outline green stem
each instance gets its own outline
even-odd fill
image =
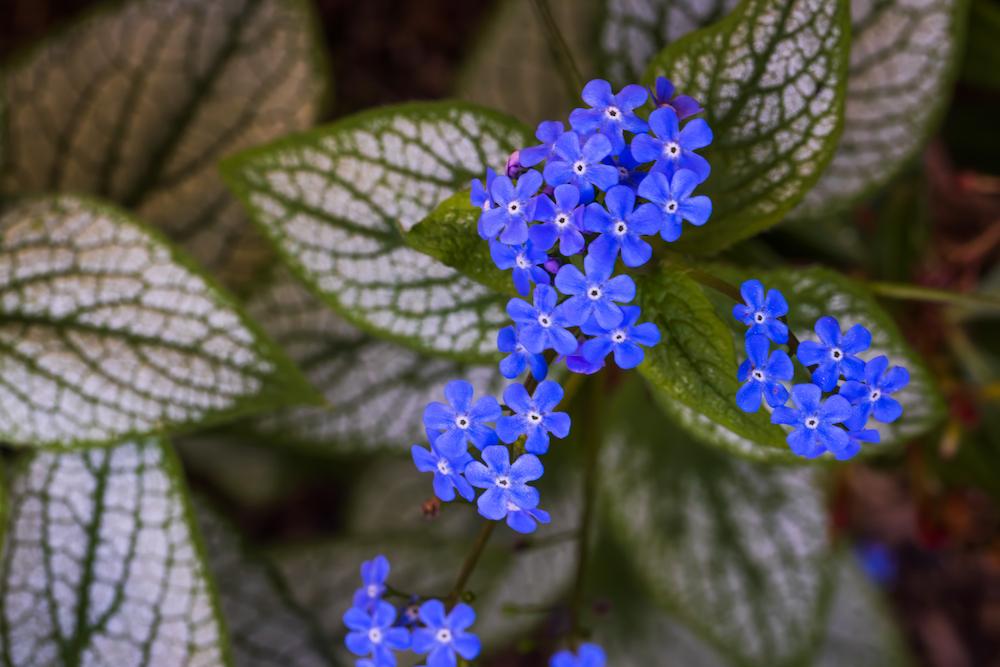
[[[547,0],[534,0],[533,4],[540,20],[549,36],[549,44],[552,49],[557,64],[560,70],[569,95],[571,99],[576,99],[583,87],[583,78],[568,44],[558,26]]]
[[[597,466],[602,439],[599,419],[604,398],[605,385],[602,373],[591,380],[583,417],[584,421],[582,427],[584,454],[584,473],[582,485],[583,503],[578,531],[576,572],[570,602],[571,624],[571,637],[574,641],[583,637],[583,613],[585,602],[586,578],[589,560],[589,553],[593,524],[593,514],[596,497]]]
[[[893,299],[945,304],[972,310],[985,310],[1000,311],[1000,298],[994,296],[981,294],[969,294],[908,284],[887,282],[869,282],[868,287],[877,295]]]
[[[455,583],[447,599],[447,607],[451,607],[461,600],[468,580],[475,569],[484,550],[487,545],[496,525],[495,521],[485,521],[482,526],[478,535],[464,561]]]

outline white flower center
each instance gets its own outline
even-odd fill
[[[764,313],[757,311],[754,316],[754,321],[759,324],[763,323],[766,319],[766,317]]]
[[[446,644],[451,642],[452,638],[452,634],[450,630],[446,628],[442,628],[437,631],[436,635],[436,639],[439,643]]]
[[[602,295],[602,291],[597,285],[593,285],[588,288],[587,295],[591,300],[598,300]]]
[[[755,380],[759,381],[763,381],[764,379],[764,375],[762,371],[758,369],[756,369],[752,371],[752,376]]]
[[[538,316],[537,321],[542,327],[547,328],[551,326],[551,319],[549,314],[543,313]]]
[[[569,224],[569,217],[565,214],[560,214],[555,218],[555,223],[557,227],[562,228]]]
[[[508,213],[512,215],[517,214],[520,210],[520,201],[511,201],[507,207]]]
[[[668,213],[672,214],[677,212],[678,208],[678,202],[674,200],[669,200],[664,207],[664,210]]]
[[[437,468],[439,472],[443,475],[448,475],[452,472],[449,464],[447,460],[442,458],[437,461]]]
[[[522,269],[528,269],[531,265],[527,258],[522,254],[518,254],[515,259],[515,262],[518,267]]]
[[[382,632],[380,628],[371,628],[368,633],[368,638],[372,644],[380,644],[383,637]]]
[[[677,158],[681,152],[681,148],[678,143],[672,141],[665,143],[663,151],[665,155],[670,158]]]
[[[881,396],[881,394],[880,390],[876,389],[870,393],[870,401],[874,402],[879,400]]]
[[[492,207],[490,200],[486,200],[482,205],[482,207],[481,207],[483,211],[489,211]]]
[[[515,347],[515,352],[518,353],[523,353],[527,350],[526,349],[521,343],[517,343]]]
[[[542,422],[542,415],[535,411],[533,411],[528,414],[528,420],[535,424]]]
[[[621,117],[621,112],[616,106],[610,106],[605,109],[605,115],[610,119],[615,121],[619,121]]]
[[[817,417],[808,417],[804,423],[807,429],[816,429],[819,425],[819,421]]]
[[[842,351],[838,348],[833,348],[830,353],[831,358],[836,361],[838,361],[842,359],[844,355]]]
[[[619,236],[624,235],[627,231],[627,227],[626,223],[622,220],[617,220],[614,225],[614,233]]]
[[[470,425],[470,420],[468,415],[462,414],[455,417],[455,423],[458,428],[463,429],[467,429]]]
[[[625,331],[618,329],[620,330],[615,330],[612,334],[612,340],[616,343],[621,343],[625,341],[627,337]]]
[[[495,481],[495,485],[500,488],[505,489],[509,488],[511,484],[509,477],[505,476],[498,476]]]
[[[584,161],[578,161],[573,164],[573,169],[576,174],[581,175],[586,172],[586,165]]]
[[[366,587],[366,590],[368,597],[373,598],[377,597],[379,593],[379,588],[376,584],[371,584]]]

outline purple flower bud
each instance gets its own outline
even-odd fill
[[[506,163],[506,175],[510,178],[515,178],[528,169],[522,165],[520,161],[520,150],[515,150],[510,155]]]
[[[561,264],[558,259],[554,258],[549,258],[543,265],[548,272],[552,274],[556,274],[561,267]]]

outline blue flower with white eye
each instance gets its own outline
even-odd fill
[[[565,256],[571,256],[583,249],[585,242],[581,229],[580,220],[584,209],[579,206],[580,193],[576,185],[562,184],[554,188],[554,202],[544,195],[539,197],[535,217],[542,224],[533,225],[529,230],[529,238],[536,248],[548,250],[559,240],[559,252]]]
[[[654,105],[658,107],[670,107],[676,112],[679,121],[699,113],[703,110],[699,103],[692,97],[685,95],[675,95],[675,88],[671,81],[661,76],[656,79],[652,93]]]
[[[696,175],[689,170],[681,169],[669,179],[662,173],[654,172],[647,175],[638,188],[638,195],[648,200],[658,213],[661,238],[668,242],[676,241],[682,234],[682,222],[685,220],[697,226],[703,225],[711,215],[712,205],[710,198],[704,195],[691,196],[698,183]]]
[[[534,219],[536,196],[542,184],[542,177],[536,170],[530,170],[519,177],[516,187],[508,176],[496,176],[490,188],[490,192],[496,206],[481,215],[481,235],[487,239],[494,239],[499,233],[499,240],[505,244],[512,245],[524,243],[528,237],[528,222]]]
[[[404,650],[410,647],[410,632],[404,627],[394,627],[396,616],[396,610],[389,602],[379,601],[372,612],[353,607],[345,613],[343,620],[349,631],[345,638],[345,644],[352,653],[361,657],[370,657],[374,667],[395,667],[397,663],[394,651]]]
[[[518,337],[528,352],[538,354],[547,349],[554,349],[561,354],[569,354],[576,350],[577,338],[565,328],[570,325],[563,314],[562,308],[557,306],[558,295],[554,289],[547,285],[540,285],[535,288],[533,306],[518,298],[512,298],[507,305],[507,313],[518,326]]]
[[[765,335],[775,343],[784,344],[788,342],[788,326],[778,318],[787,315],[789,308],[783,295],[778,289],[771,289],[765,293],[765,288],[759,280],[753,279],[745,281],[741,286],[740,292],[746,304],[737,304],[733,306],[733,317],[749,327],[745,336],[761,334]]]
[[[532,283],[548,285],[551,281],[551,275],[542,267],[548,259],[547,253],[534,247],[533,243],[529,240],[523,245],[512,246],[494,241],[490,241],[490,254],[496,266],[502,270],[512,269],[512,278],[515,288],[520,295],[528,295]]]
[[[529,534],[534,532],[537,528],[537,524],[549,524],[551,520],[549,513],[543,510],[537,508],[531,509],[523,509],[510,505],[508,514],[506,518],[506,522],[509,527],[517,532],[524,534]]]
[[[500,406],[493,396],[483,396],[473,404],[474,387],[469,382],[462,380],[453,380],[446,385],[444,392],[448,405],[438,402],[431,402],[424,411],[423,422],[426,428],[432,432],[439,432],[433,444],[440,453],[449,458],[457,458],[467,451],[467,441],[480,449],[497,443],[497,434],[488,424],[495,421],[503,414]]]
[[[836,456],[843,455],[850,448],[850,440],[846,431],[838,426],[851,416],[852,410],[848,401],[839,395],[830,396],[823,402],[821,389],[813,384],[797,384],[792,389],[792,399],[796,408],[784,406],[776,407],[771,416],[772,423],[792,426],[793,430],[788,434],[787,441],[793,453],[806,458],[814,458],[829,450]]]
[[[570,263],[560,268],[554,283],[561,293],[570,296],[561,306],[563,314],[571,325],[582,325],[593,317],[598,327],[609,330],[619,325],[624,316],[618,303],[627,303],[635,297],[635,284],[631,277],[625,275],[611,276],[613,267],[606,263],[596,261],[588,254],[584,262],[586,276]]]
[[[499,367],[501,374],[508,379],[513,379],[521,375],[526,367],[530,369],[531,375],[539,382],[546,377],[548,368],[543,354],[529,352],[520,339],[519,332],[512,326],[508,326],[501,329],[498,334],[498,350],[508,355],[500,362]]]
[[[629,267],[637,267],[646,263],[652,255],[652,247],[640,237],[655,234],[660,226],[660,214],[653,204],[643,204],[635,208],[636,194],[629,186],[617,185],[606,191],[604,205],[595,202],[587,206],[584,216],[585,230],[601,234],[591,243],[587,256],[613,267],[620,252],[624,264]]]
[[[390,571],[390,564],[384,555],[378,555],[373,560],[362,562],[361,569],[362,587],[355,592],[353,599],[354,606],[367,611],[373,610],[376,604],[380,600],[386,589],[385,583]]]
[[[857,429],[863,427],[871,414],[880,422],[889,423],[896,421],[903,412],[902,405],[890,395],[906,386],[911,378],[906,368],[896,366],[890,369],[887,357],[881,355],[865,363],[864,370],[864,382],[850,380],[844,383],[838,394],[849,400],[855,408],[855,413],[847,423],[848,428]]]
[[[414,630],[411,649],[417,654],[428,654],[426,667],[454,667],[457,663],[456,654],[469,661],[477,658],[481,650],[481,643],[478,637],[466,630],[475,622],[476,614],[468,604],[458,603],[448,614],[441,600],[432,599],[423,603],[419,610],[419,616],[425,627]]]
[[[864,443],[880,443],[880,433],[874,429],[847,430],[849,444],[844,449],[834,452],[835,458],[839,460],[848,460],[857,454],[861,449]]]
[[[595,337],[583,342],[582,355],[591,363],[602,363],[609,352],[613,352],[615,361],[619,368],[628,369],[637,367],[644,360],[644,352],[640,346],[651,347],[657,345],[662,337],[656,325],[650,322],[636,324],[640,311],[639,306],[622,306],[624,317],[619,325],[609,330],[594,326],[594,322],[585,322],[582,327],[583,333]]]
[[[477,506],[481,515],[491,520],[501,520],[506,518],[512,507],[522,509],[537,508],[539,501],[539,491],[526,483],[542,478],[544,469],[538,457],[532,454],[523,454],[511,465],[507,446],[495,445],[482,450],[483,463],[476,461],[470,462],[465,471],[466,479],[475,487],[485,489],[484,493],[478,499]]]
[[[525,167],[532,167],[552,157],[556,140],[564,133],[564,124],[559,121],[543,121],[537,126],[535,136],[540,141],[541,145],[520,149],[520,164]]]
[[[594,200],[594,186],[603,191],[618,183],[618,173],[616,168],[602,162],[612,151],[611,143],[604,135],[598,134],[589,137],[581,148],[579,135],[575,132],[566,132],[555,142],[555,156],[546,163],[544,170],[545,179],[550,185],[571,184],[579,188],[581,201],[589,202]]]
[[[569,118],[571,126],[580,133],[587,134],[596,131],[609,139],[614,153],[620,153],[625,147],[623,131],[635,133],[645,132],[648,128],[646,121],[636,115],[634,109],[645,104],[648,97],[648,90],[636,84],[626,85],[616,96],[613,92],[611,86],[606,80],[596,79],[587,83],[582,92],[582,98],[591,108],[587,109],[579,108],[573,110]]]
[[[776,350],[769,355],[770,341],[765,335],[756,334],[745,338],[745,346],[748,357],[738,368],[738,381],[745,383],[736,393],[736,401],[741,410],[752,413],[759,409],[762,395],[770,407],[777,407],[785,405],[788,399],[788,391],[780,381],[791,381],[795,370],[790,357],[783,350]]]
[[[441,501],[448,502],[454,500],[457,491],[460,496],[466,500],[471,502],[474,496],[474,491],[463,476],[464,468],[473,460],[466,450],[456,457],[446,457],[436,447],[436,439],[429,430],[428,437],[430,441],[430,450],[426,449],[419,445],[415,444],[411,447],[411,455],[418,472],[433,472],[433,487],[435,494]]]
[[[564,393],[563,389],[557,382],[546,380],[538,385],[533,396],[529,395],[525,387],[518,383],[509,385],[505,390],[503,396],[505,404],[516,414],[501,417],[497,422],[497,432],[501,440],[506,443],[514,443],[521,435],[527,435],[525,451],[534,454],[545,454],[549,449],[550,434],[560,439],[569,434],[571,420],[566,412],[552,412],[556,405],[562,400]]]
[[[709,145],[713,139],[712,131],[705,120],[700,118],[691,120],[681,130],[677,113],[671,107],[661,107],[652,112],[649,118],[650,128],[655,135],[647,134],[637,134],[631,142],[631,150],[635,159],[641,163],[654,162],[651,172],[661,172],[669,177],[681,169],[691,170],[697,177],[697,183],[703,182],[710,174],[710,165],[706,159],[693,151]]]
[[[605,653],[601,647],[592,643],[585,643],[580,646],[576,655],[567,650],[561,651],[553,655],[550,662],[550,667],[605,667],[606,663],[606,657]]]
[[[797,359],[806,366],[818,365],[812,374],[812,381],[827,393],[836,387],[841,375],[847,380],[860,380],[864,378],[865,362],[855,355],[870,348],[871,340],[871,332],[860,324],[855,324],[843,335],[836,317],[825,316],[816,321],[815,330],[822,342],[804,341],[798,346]]]

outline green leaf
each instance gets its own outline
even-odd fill
[[[97,665],[168,667],[231,664],[225,634],[186,498],[179,466],[171,451],[158,441],[138,441],[107,448],[68,453],[37,453],[13,479],[7,537],[0,563],[0,657],[6,666]]]
[[[496,331],[506,319],[500,298],[441,263],[404,245],[403,234],[473,177],[481,177],[488,165],[499,169],[511,151],[525,144],[529,135],[521,124],[488,110],[459,102],[405,104],[364,113],[328,126],[241,154],[223,164],[226,178],[294,270],[347,320],[371,333],[426,351],[466,359],[494,359]]]
[[[717,23],[674,42],[656,56],[645,74],[647,84],[660,75],[668,76],[678,88],[702,102],[716,139],[705,154],[712,164],[712,173],[703,187],[714,203],[713,216],[705,227],[688,229],[677,247],[690,252],[714,252],[778,223],[815,183],[834,153],[842,126],[849,39],[847,1],[799,0],[744,0],[732,13]]]
[[[69,197],[23,200],[0,217],[0,348],[0,439],[19,444],[63,446],[102,443],[132,435],[191,426],[269,407],[310,400],[314,396],[295,368],[255,327],[233,301],[162,241],[119,211],[96,202]]]
[[[962,62],[961,79],[971,84],[993,89],[1000,88],[1000,47],[997,43],[996,36],[1000,31],[1000,7],[990,0],[971,0],[969,9],[968,32],[965,52]]]
[[[6,136],[8,162],[0,177],[0,194],[67,191],[95,194],[124,205],[180,242],[201,262],[239,282],[252,276],[267,248],[223,186],[215,165],[226,154],[313,125],[326,95],[328,71],[310,3],[303,0],[217,0],[209,3],[178,0],[138,0],[114,3],[85,17],[14,59],[0,77],[0,96],[7,99],[9,114]]]

